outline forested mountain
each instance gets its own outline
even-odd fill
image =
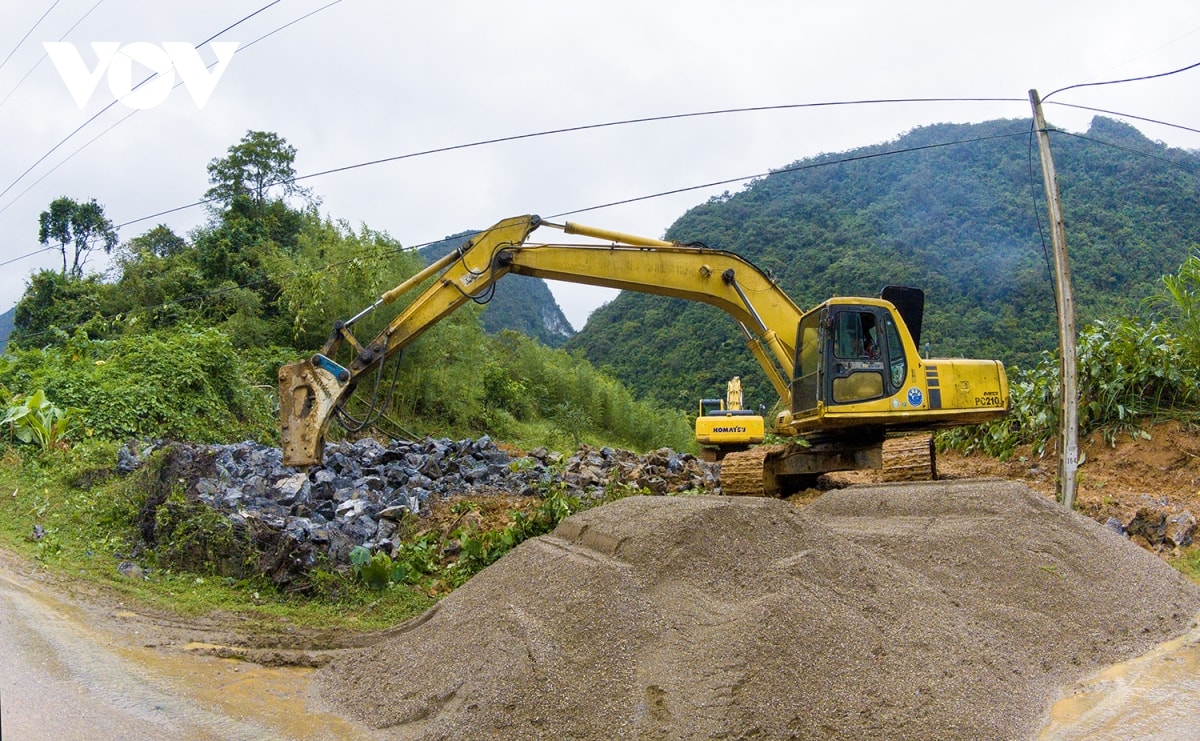
[[[480,321],[487,333],[496,334],[506,329],[514,330],[537,340],[550,347],[561,347],[575,333],[543,279],[511,274],[496,283],[495,291],[480,316]],[[429,263],[439,259],[474,235],[477,231],[466,231],[421,248],[419,252]]]
[[[1028,120],[997,120],[973,125],[941,124],[918,128],[891,142],[799,161],[747,186],[743,191],[714,198],[689,210],[668,230],[668,238],[737,252],[772,274],[799,305],[808,307],[834,295],[876,295],[885,284],[915,285],[927,291],[924,339],[931,342],[934,355],[994,358],[1025,367],[1056,342],[1055,303],[1049,261],[1049,234],[1039,160]],[[1052,147],[1061,190],[1079,322],[1137,313],[1142,299],[1157,288],[1160,277],[1176,270],[1200,240],[1200,156],[1151,141],[1127,124],[1097,116],[1086,135],[1052,132]],[[586,327],[567,344],[641,393],[684,409],[720,391],[729,375],[743,375],[749,402],[770,404],[775,396],[728,316],[706,305],[625,292],[592,315]]]
[[[8,338],[12,331],[14,322],[15,311],[14,307],[0,315],[0,351],[6,346]]]

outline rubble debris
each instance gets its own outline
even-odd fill
[[[476,439],[381,443],[373,439],[328,444],[323,464],[303,471],[282,464],[282,450],[248,441],[229,445],[172,444],[165,453],[170,474],[156,477],[168,485],[183,479],[185,498],[223,516],[232,527],[222,543],[205,542],[199,548],[177,547],[181,558],[205,562],[177,564],[239,577],[258,570],[282,587],[294,582],[323,560],[338,568],[349,564],[351,550],[358,546],[390,553],[397,545],[397,522],[405,516],[427,514],[433,501],[496,495],[537,496],[552,485],[563,485],[570,495],[599,500],[613,484],[627,485],[658,496],[690,490],[718,491],[718,467],[666,448],[643,455],[617,449],[583,446],[570,457],[540,449],[515,458],[486,436]],[[179,527],[175,519],[158,515],[168,498],[164,491],[150,496],[140,519],[143,540],[154,545],[163,526]],[[156,446],[129,445],[120,448],[118,466],[123,473],[136,470]]]

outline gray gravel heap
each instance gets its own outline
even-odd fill
[[[780,500],[725,497],[632,497],[572,515],[551,534],[528,540],[420,616],[380,636],[375,645],[340,656],[316,675],[321,694],[335,709],[380,730],[381,739],[785,739],[996,740],[1033,739],[1059,690],[1107,664],[1139,655],[1152,645],[1188,629],[1200,607],[1200,589],[1149,552],[1014,482],[984,480],[861,487],[829,492],[803,510]]]
[[[250,533],[256,549],[263,553],[257,567],[281,585],[307,572],[323,558],[335,566],[348,565],[351,549],[360,545],[390,553],[398,545],[397,522],[407,514],[427,514],[432,501],[494,495],[538,496],[547,486],[560,481],[569,493],[583,498],[601,498],[612,482],[633,486],[658,495],[694,489],[717,490],[719,469],[688,454],[662,449],[641,455],[621,450],[583,446],[571,456],[539,449],[515,459],[486,436],[478,439],[428,439],[418,442],[394,441],[386,446],[372,439],[327,445],[323,464],[301,471],[283,464],[281,450],[249,441],[230,445],[175,444],[168,453],[188,475],[188,495],[227,517],[237,533]],[[135,469],[149,449],[138,451],[128,446],[121,451],[117,468],[125,473]]]

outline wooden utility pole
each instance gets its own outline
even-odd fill
[[[1078,404],[1075,311],[1069,272],[1065,233],[1056,175],[1040,99],[1036,90],[1029,90],[1029,96],[1033,111],[1038,141],[1051,226],[1056,278],[1055,282],[1060,342],[1060,384],[1058,500],[1069,509],[1073,508],[1075,494],[1079,456],[1078,447]]]

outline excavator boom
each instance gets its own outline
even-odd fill
[[[796,351],[772,327],[795,327],[804,313],[764,273],[734,253],[640,237],[571,223],[550,224],[533,215],[504,220],[380,298],[372,308],[391,303],[434,275],[438,277],[367,345],[357,343],[349,326],[367,312],[337,326],[321,353],[279,369],[284,458],[291,465],[310,465],[320,461],[325,430],[334,411],[363,375],[397,353],[438,321],[469,301],[486,296],[498,280],[508,273],[664,295],[709,303],[732,315],[765,350],[755,353],[775,388],[787,390]],[[568,233],[609,240],[609,244],[554,244],[529,242],[530,233],[542,225]],[[332,360],[341,344],[348,343],[358,352],[346,366]]]
[[[338,324],[319,354],[279,369],[283,458],[288,465],[305,466],[321,462],[326,428],[363,376],[400,351],[445,316],[469,301],[485,301],[506,273],[649,293],[708,303],[734,318],[785,408],[776,417],[771,431],[783,435],[803,434],[817,442],[808,450],[744,451],[746,458],[729,466],[750,494],[773,490],[773,483],[824,471],[879,466],[879,447],[887,431],[925,429],[990,420],[1007,412],[1008,390],[1003,368],[996,360],[921,360],[904,315],[919,329],[923,294],[916,289],[890,288],[884,293],[902,302],[902,312],[890,300],[838,297],[804,312],[764,273],[739,255],[694,244],[681,244],[570,223],[553,224],[531,215],[503,220],[385,294],[354,318]],[[416,289],[421,290],[370,343],[359,343],[350,329],[360,318]],[[540,226],[601,240],[602,244],[541,243],[529,239]],[[761,423],[755,431],[738,431],[730,450],[762,438]],[[713,423],[710,432],[716,446],[732,423]],[[752,482],[754,466],[771,468],[765,484]],[[338,351],[348,345],[349,361],[338,363]]]

